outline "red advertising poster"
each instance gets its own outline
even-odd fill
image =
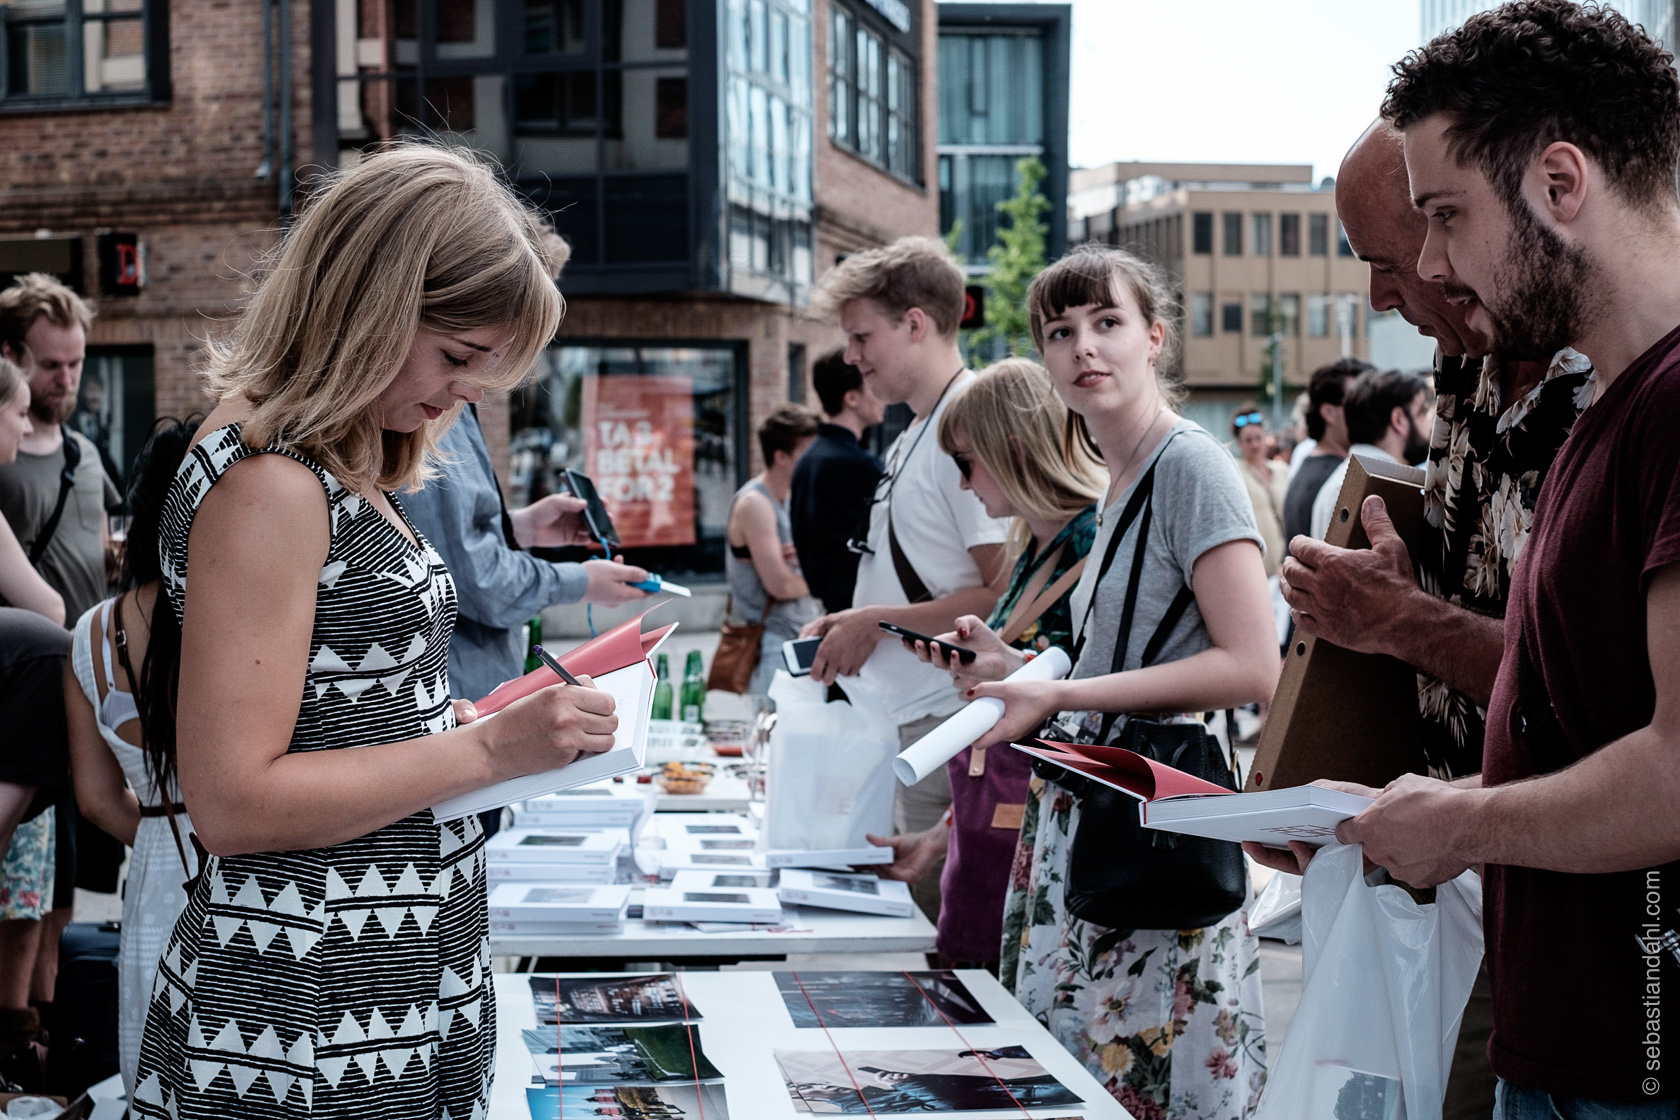
[[[626,548],[695,543],[693,396],[691,378],[682,376],[587,376],[582,379],[586,469],[602,497]]]

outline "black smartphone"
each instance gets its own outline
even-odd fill
[[[946,652],[947,656],[955,654],[961,663],[966,664],[973,663],[978,655],[974,651],[882,620],[878,625],[880,629],[910,641],[920,641],[931,647],[937,645]]]
[[[582,499],[587,503],[583,514],[591,533],[607,552],[609,560],[622,547],[622,543],[603,502],[591,479],[580,471],[567,468],[560,477],[571,494]]]

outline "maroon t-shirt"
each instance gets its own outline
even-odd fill
[[[1680,560],[1680,332],[1678,327],[1621,374],[1575,425],[1544,486],[1514,579],[1505,628],[1505,653],[1488,711],[1483,781],[1491,787],[1560,769],[1651,722],[1656,694],[1648,655],[1645,595],[1652,573]],[[1489,864],[1485,873],[1485,926],[1496,1019],[1488,1051],[1496,1074],[1518,1085],[1556,1095],[1613,1101],[1643,1101],[1680,1095],[1680,1021],[1661,1012],[1680,1008],[1680,967],[1667,949],[1648,960],[1637,939],[1680,928],[1680,862],[1647,871],[1581,875]],[[1555,713],[1555,734],[1542,733],[1544,708],[1523,712],[1517,665],[1518,636],[1523,636]],[[1658,1037],[1654,1068],[1646,1044],[1653,1023]]]

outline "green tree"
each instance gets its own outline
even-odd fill
[[[987,250],[992,268],[983,280],[986,293],[985,326],[969,335],[970,349],[976,351],[999,339],[1013,356],[1033,352],[1026,301],[1027,290],[1033,278],[1046,267],[1048,225],[1044,219],[1051,206],[1039,189],[1047,173],[1044,164],[1036,157],[1027,157],[1016,163],[1017,190],[1013,196],[998,203],[997,209],[1007,220],[999,225],[997,242]]]

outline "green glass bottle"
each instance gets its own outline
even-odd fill
[[[524,672],[529,673],[541,667],[544,663],[535,655],[535,648],[543,643],[541,615],[531,618],[527,626],[527,649],[524,666]]]
[[[681,718],[684,722],[699,723],[703,722],[703,709],[706,691],[706,685],[702,670],[702,658],[699,650],[691,650],[687,656],[680,696],[681,702]]]
[[[671,720],[673,716],[673,690],[669,678],[669,668],[667,654],[661,653],[657,655],[656,669],[657,681],[652,701],[651,718],[658,720]]]

